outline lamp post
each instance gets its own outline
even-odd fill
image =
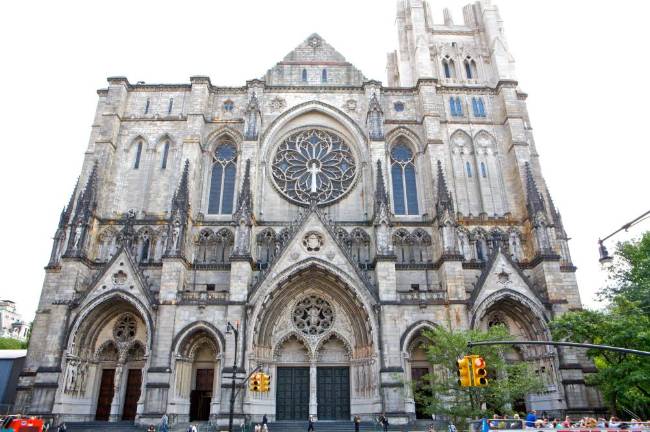
[[[631,221],[627,223],[620,228],[603,238],[598,240],[599,248],[599,262],[603,265],[609,264],[613,261],[613,257],[610,256],[603,242],[615,235],[621,231],[627,231],[631,227],[635,225],[650,216],[650,211],[648,211]]]
[[[235,338],[234,351],[234,356],[232,372],[232,383],[230,399],[229,420],[229,426],[228,428],[229,432],[232,432],[233,428],[233,415],[236,393],[236,384],[237,362],[238,343],[239,321],[236,322],[234,327],[230,322],[227,322],[226,334],[233,333]]]

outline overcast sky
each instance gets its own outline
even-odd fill
[[[258,77],[313,32],[317,32],[369,77],[386,83],[385,64],[386,52],[396,49],[395,8],[394,0],[124,1],[4,1],[0,6],[0,81],[3,86],[0,112],[3,155],[0,159],[2,194],[0,261],[0,297],[15,300],[26,319],[33,319],[58,218],[71,193],[80,170],[97,101],[96,89],[105,88],[107,76],[124,75],[133,83],[188,83],[191,75],[209,75],[214,85],[244,86],[246,80]],[[650,208],[647,188],[649,101],[647,46],[650,1],[552,1],[494,0],[501,12],[510,49],[515,57],[520,88],[529,94],[528,106],[544,175],[555,202],[562,213],[568,234],[583,302],[590,307],[598,307],[593,295],[606,281],[598,263],[597,240]],[[435,22],[442,23],[442,8],[449,7],[456,22],[461,24],[463,0],[430,0]],[[650,228],[650,222],[644,222],[635,232],[614,237],[620,241]]]

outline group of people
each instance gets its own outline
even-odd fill
[[[535,410],[531,410],[526,417],[526,427],[540,429],[560,429],[583,428],[599,428],[639,430],[650,429],[650,423],[641,421],[637,419],[633,419],[628,422],[623,422],[620,418],[613,416],[608,420],[604,418],[600,418],[584,417],[579,420],[573,420],[568,416],[562,421],[556,417],[552,420],[543,414],[539,419]]]

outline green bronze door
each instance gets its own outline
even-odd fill
[[[349,367],[317,367],[317,388],[318,420],[350,420],[350,392]]]
[[[276,400],[276,420],[307,420],[309,413],[309,367],[277,367]]]

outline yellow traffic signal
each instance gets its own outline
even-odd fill
[[[470,359],[466,356],[461,359],[457,359],[457,364],[458,384],[462,387],[469,387],[473,384],[471,383],[470,366]]]
[[[479,356],[472,356],[473,383],[475,387],[483,387],[488,385],[487,373],[485,360]]]
[[[254,374],[253,374],[249,382],[249,390],[253,392],[257,392],[261,391],[262,375],[261,373],[256,373]]]
[[[270,377],[269,375],[265,373],[261,373],[261,381],[260,392],[269,392],[270,390]]]

